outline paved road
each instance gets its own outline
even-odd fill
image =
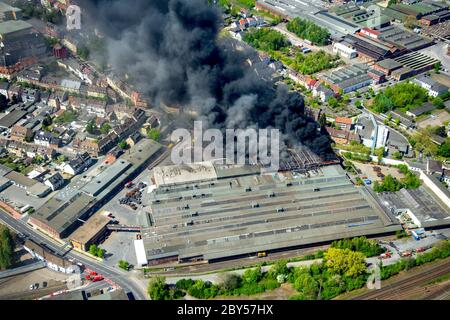
[[[136,300],[146,300],[145,289],[138,285],[137,281],[131,278],[129,273],[115,268],[107,266],[104,264],[88,257],[73,251],[66,252],[62,245],[53,240],[50,239],[40,233],[23,221],[16,220],[0,209],[0,222],[2,222],[17,232],[21,233],[39,243],[43,243],[48,248],[60,254],[65,254],[65,257],[74,259],[74,260],[83,264],[88,268],[94,270],[105,277],[111,280],[121,287],[127,292],[132,292],[132,293]]]

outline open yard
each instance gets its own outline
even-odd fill
[[[445,123],[449,121],[450,121],[450,113],[449,113],[445,110],[440,110],[429,116],[427,118],[423,120],[418,122],[418,127],[421,128],[425,128],[428,126],[441,126]]]
[[[391,174],[394,177],[398,179],[404,178],[404,175],[398,171],[398,169],[394,167],[389,167],[381,165],[366,164],[357,162],[353,162],[356,168],[360,170],[361,170],[361,172],[360,177],[365,176],[369,179],[373,181],[380,181],[383,179],[379,177],[378,178],[377,173],[372,169],[376,166],[380,167],[381,169],[381,173],[385,175]]]
[[[229,299],[238,300],[287,300],[294,295],[298,293],[297,292],[290,283],[283,283],[279,288],[272,290],[267,291],[259,294],[248,296],[242,296],[222,297],[218,297],[213,300],[231,300]]]

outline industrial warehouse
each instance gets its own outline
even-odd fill
[[[211,262],[260,254],[291,248],[296,248],[347,237],[392,233],[401,228],[395,218],[381,208],[364,188],[355,188],[339,165],[326,166],[300,174],[288,171],[263,176],[254,167],[243,167],[218,165],[207,162],[190,165],[159,167],[154,169],[154,180],[157,187],[150,195],[150,216],[151,226],[142,230],[142,240],[137,240],[135,246],[139,264],[157,264],[176,261],[181,262],[206,261]]]
[[[148,139],[144,139],[140,141],[120,158],[111,164],[103,165],[98,168],[94,168],[95,172],[86,173],[78,179],[76,177],[67,187],[60,191],[40,208],[36,212],[30,219],[30,223],[44,232],[56,238],[65,238],[77,228],[81,225],[82,221],[87,219],[112,198],[123,186],[128,181],[132,179],[144,169],[152,161],[157,157],[162,149],[162,146],[158,143]],[[86,230],[81,232],[83,234],[91,234],[99,237],[96,232]],[[89,226],[94,224],[87,224],[80,228],[89,228]],[[83,238],[83,243],[88,242],[90,239]],[[100,224],[99,227],[104,228]]]

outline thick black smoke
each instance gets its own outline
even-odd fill
[[[120,73],[129,75],[136,85],[150,96],[154,103],[161,101],[170,105],[188,106],[196,110],[202,120],[206,120],[210,126],[240,128],[254,127],[263,128],[274,127],[281,130],[290,145],[301,144],[306,145],[319,155],[326,155],[330,150],[330,142],[328,136],[319,133],[315,122],[304,115],[304,100],[299,94],[291,92],[284,86],[279,86],[275,89],[273,84],[262,80],[253,72],[245,61],[247,52],[243,51],[239,52],[230,44],[231,40],[218,40],[221,23],[221,14],[217,9],[207,4],[207,0],[138,0],[134,1],[112,0],[89,1],[89,11],[98,28],[107,38],[108,62]]]

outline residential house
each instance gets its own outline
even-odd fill
[[[67,101],[68,97],[68,93],[65,91],[56,91],[51,94],[48,101],[48,105],[50,106],[58,109],[62,107],[61,103]]]
[[[347,130],[349,131],[353,129],[353,121],[351,118],[341,117],[336,117],[335,122],[336,126],[337,124],[341,130]]]
[[[341,130],[330,127],[326,127],[326,129],[333,141],[339,144],[347,144],[352,141],[355,141],[359,143],[361,141],[359,135],[346,130]]]
[[[142,138],[139,132],[134,132],[136,133],[131,134],[126,141],[129,146],[132,147]]]
[[[320,83],[316,83],[316,84],[313,88],[312,93],[314,97],[319,97],[319,99],[323,102],[329,101],[328,100],[328,99],[335,96],[335,95],[334,91],[324,85]]]
[[[11,139],[20,141],[29,140],[33,137],[33,133],[31,129],[21,125],[16,125],[12,127],[11,132]]]
[[[38,131],[34,137],[34,144],[46,147],[59,148],[61,144],[61,140],[60,138],[53,135],[52,133],[43,131]]]
[[[423,88],[427,90],[429,95],[433,97],[437,97],[444,94],[448,92],[449,88],[446,86],[439,83],[435,81],[428,75],[424,75],[414,79],[413,82],[419,85]]]
[[[5,81],[0,81],[0,94],[5,95],[3,96],[8,97],[8,89],[10,85],[9,82]]]
[[[21,98],[23,103],[32,102],[32,103],[37,102],[39,101],[40,97],[40,91],[37,89],[28,88],[24,88],[22,91]]]
[[[55,191],[61,188],[64,184],[64,179],[62,175],[58,172],[56,172],[56,173],[52,175],[47,179],[43,183],[48,186],[53,190],[51,191]]]
[[[83,153],[77,156],[66,164],[63,168],[63,172],[74,176],[75,175],[79,174],[88,168],[93,162],[93,161],[90,155],[86,152]]]
[[[16,85],[10,85],[7,92],[8,96],[7,96],[10,100],[15,96],[20,100],[22,93],[22,88]]]
[[[34,242],[30,240],[26,240],[24,245],[24,249],[30,253],[32,257],[36,258],[39,260],[44,262],[47,267],[55,271],[60,272],[67,274],[71,274],[75,271],[72,263],[66,260],[62,257],[56,255],[50,251]]]

